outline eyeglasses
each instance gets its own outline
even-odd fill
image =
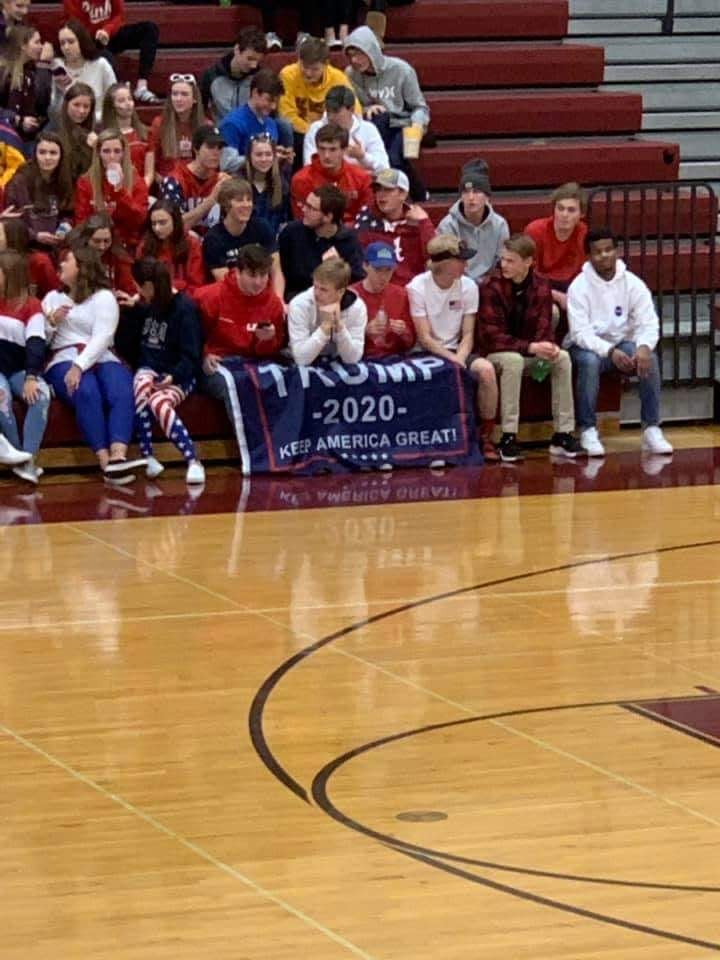
[[[195,76],[191,74],[172,73],[169,78],[170,83],[183,82],[190,83],[188,84],[196,85],[197,83]]]

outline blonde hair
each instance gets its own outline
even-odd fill
[[[4,54],[0,63],[0,70],[3,80],[9,77],[9,90],[14,91],[20,91],[23,86],[25,65],[29,59],[24,53],[22,48],[34,35],[39,33],[36,27],[20,24],[8,30],[6,36],[6,42]]]
[[[117,128],[104,129],[99,135],[93,149],[93,156],[88,175],[92,189],[94,207],[97,212],[105,212],[106,208],[103,193],[103,182],[105,178],[105,174],[100,155],[100,150],[103,144],[112,140],[119,140],[123,147],[123,157],[121,163],[123,174],[123,184],[128,190],[132,190],[135,180],[135,172],[130,159],[130,152],[128,144],[121,132]]]
[[[190,115],[189,122],[193,132],[205,123],[205,115],[197,82],[193,79],[193,81],[177,80],[171,83],[162,113],[160,142],[163,155],[168,158],[178,157],[177,115],[173,106],[171,96],[173,87],[178,83],[184,83],[192,89],[195,100]]]
[[[132,88],[130,83],[124,82],[117,82],[109,87],[103,100],[101,121],[103,129],[112,128],[120,129],[120,123],[117,114],[114,102],[114,96],[121,89],[127,89],[132,93]],[[130,119],[130,126],[136,133],[141,140],[147,141],[147,129],[145,124],[141,121],[136,108],[134,109]]]
[[[330,284],[337,290],[345,289],[349,286],[351,278],[351,268],[346,262],[338,257],[332,257],[322,262],[313,272],[313,280]]]

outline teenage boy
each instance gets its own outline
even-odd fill
[[[402,169],[410,180],[412,200],[426,199],[426,190],[411,162],[404,158],[403,128],[409,125],[420,127],[425,133],[430,121],[430,112],[413,67],[402,59],[385,55],[377,38],[369,27],[363,25],[352,32],[345,43],[345,49],[350,65],[347,69],[347,75],[362,105],[365,118],[376,124],[386,146],[392,168]]]
[[[286,343],[285,309],[281,299],[274,292],[270,283],[272,260],[268,252],[258,245],[247,245],[238,251],[237,258],[222,280],[196,290],[196,299],[202,316],[205,338],[203,364],[203,376],[200,381],[200,389],[223,402],[229,419],[236,429],[241,426],[237,412],[237,392],[232,375],[223,365],[223,361],[231,358],[262,360],[277,354]]]
[[[639,277],[629,271],[618,255],[617,242],[611,231],[604,229],[588,233],[584,242],[589,258],[568,290],[568,309],[570,354],[577,372],[576,391],[578,425],[581,431],[580,441],[589,456],[603,456],[605,452],[596,428],[596,409],[600,374],[613,369],[626,376],[637,376],[641,403],[642,451],[652,454],[670,454],[674,451],[659,427],[661,381],[656,348],[659,338],[659,321],[649,288]]]
[[[362,299],[367,309],[368,319],[365,336],[365,357],[377,358],[406,353],[415,345],[416,331],[410,315],[408,295],[405,287],[393,282],[398,260],[392,246],[385,243],[377,242],[369,245],[365,252],[364,268],[366,277],[349,288]]]
[[[407,285],[411,315],[417,331],[418,340],[423,349],[468,369],[478,386],[477,402],[483,455],[487,461],[496,461],[500,458],[492,441],[498,397],[495,370],[489,361],[472,353],[479,299],[478,285],[465,274],[465,265],[475,252],[465,248],[456,237],[446,235],[433,238],[428,245],[429,269],[416,277]]]
[[[586,260],[585,243],[588,227],[582,219],[585,207],[585,195],[579,184],[573,182],[560,185],[551,196],[552,212],[550,216],[532,221],[525,228],[524,232],[534,240],[536,247],[535,268],[538,274],[549,279],[553,290],[553,300],[564,314],[567,310],[567,290],[570,283],[580,272]]]
[[[533,269],[535,247],[532,239],[518,233],[505,241],[501,254],[499,275],[491,276],[480,288],[480,305],[476,335],[477,348],[492,364],[500,378],[501,423],[502,435],[498,448],[502,461],[512,462],[522,459],[523,455],[517,443],[522,377],[529,372],[537,377],[550,374],[554,431],[550,446],[550,455],[574,458],[585,452],[573,434],[575,423],[570,355],[554,342],[552,327],[552,295],[548,281],[536,275]]]
[[[259,245],[270,255],[273,264],[272,277],[274,290],[282,297],[284,286],[275,248],[275,240],[272,229],[265,221],[253,215],[252,189],[245,180],[235,178],[225,182],[219,190],[218,201],[223,219],[208,232],[203,241],[203,258],[206,268],[216,281],[222,280],[229,268],[237,260],[240,249],[249,244]]]
[[[272,115],[276,109],[283,87],[281,82],[274,72],[268,69],[261,69],[252,77],[248,102],[242,106],[234,109],[227,114],[220,125],[220,131],[226,144],[221,161],[222,169],[231,172],[236,172],[244,163],[248,143],[251,137],[266,133],[277,145],[279,138],[278,125]],[[277,149],[281,156],[282,147]]]
[[[210,113],[218,124],[233,110],[246,104],[250,93],[250,85],[252,78],[257,72],[268,47],[265,34],[256,27],[246,27],[239,32],[231,52],[226,54],[203,73],[200,84],[200,94],[206,112]]]
[[[219,170],[221,152],[225,141],[216,127],[202,126],[193,132],[192,141],[193,159],[186,163],[178,160],[171,174],[161,181],[160,196],[178,204],[183,212],[183,221],[187,229],[203,232],[218,222],[220,213],[218,205],[218,193],[223,183],[229,179],[230,175]]]
[[[325,99],[332,86],[343,85],[352,89],[351,83],[343,72],[329,63],[330,54],[327,44],[319,38],[309,37],[299,45],[297,62],[285,65],[279,73],[284,89],[279,105],[279,113],[292,124],[295,136],[295,153],[301,159],[303,155],[303,139],[310,125],[322,117],[325,107]],[[360,113],[360,107],[357,103],[356,112]]]
[[[292,299],[288,308],[288,330],[290,347],[294,361],[301,365],[310,365],[320,356],[336,357],[345,363],[351,364],[359,362],[363,354],[367,313],[364,302],[356,294],[348,289],[351,277],[350,266],[336,256],[323,262],[313,271],[313,286]]]
[[[435,229],[426,211],[418,204],[408,204],[409,180],[402,170],[385,169],[375,175],[373,186],[373,203],[359,212],[355,222],[361,244],[366,247],[374,242],[383,242],[392,245],[397,259],[395,282],[404,285],[426,269],[427,244],[435,235]]]
[[[291,183],[291,197],[293,213],[296,218],[301,218],[305,197],[320,186],[330,184],[338,187],[346,197],[347,203],[345,214],[345,223],[352,224],[360,210],[372,202],[372,179],[369,173],[358,166],[347,162],[344,155],[349,141],[347,130],[334,123],[328,123],[318,131],[316,139],[316,152],[310,164],[297,172],[293,177]]]
[[[318,187],[307,195],[302,206],[302,219],[291,222],[281,231],[278,241],[281,267],[286,281],[286,301],[311,286],[314,269],[327,258],[339,257],[350,265],[352,281],[360,280],[364,275],[363,264],[363,252],[355,231],[343,225],[342,221],[347,203],[344,195],[335,185],[328,184]]]
[[[372,174],[388,168],[390,164],[384,144],[375,125],[359,117],[355,112],[356,99],[354,93],[346,85],[338,85],[329,90],[325,100],[325,112],[322,118],[311,125],[305,135],[303,153],[303,160],[305,165],[309,164],[316,151],[316,137],[320,128],[329,122],[338,124],[348,132],[349,143],[344,155],[347,161],[358,165]]]
[[[505,242],[509,236],[509,228],[506,220],[494,210],[490,203],[491,186],[486,163],[480,159],[466,163],[461,172],[459,187],[459,200],[454,203],[447,214],[438,224],[438,233],[456,236],[476,252],[466,266],[466,271],[479,285],[497,265]]]

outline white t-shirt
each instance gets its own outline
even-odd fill
[[[411,315],[427,318],[433,336],[447,349],[457,349],[462,333],[462,322],[464,315],[471,313],[476,314],[479,306],[479,287],[473,280],[464,275],[445,291],[437,286],[429,270],[413,278],[406,287],[409,298]]]
[[[50,291],[42,301],[42,309],[47,315],[60,306],[67,305],[71,308],[66,317],[57,327],[46,326],[47,341],[52,353],[46,369],[57,363],[68,361],[74,363],[84,371],[97,363],[120,362],[112,351],[113,339],[119,321],[119,308],[112,291],[102,289],[96,292],[79,304],[75,304],[68,295],[60,291]]]

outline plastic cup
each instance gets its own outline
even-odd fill
[[[423,130],[422,126],[414,124],[403,128],[403,156],[407,159],[417,159],[420,154],[420,147],[423,134]]]

